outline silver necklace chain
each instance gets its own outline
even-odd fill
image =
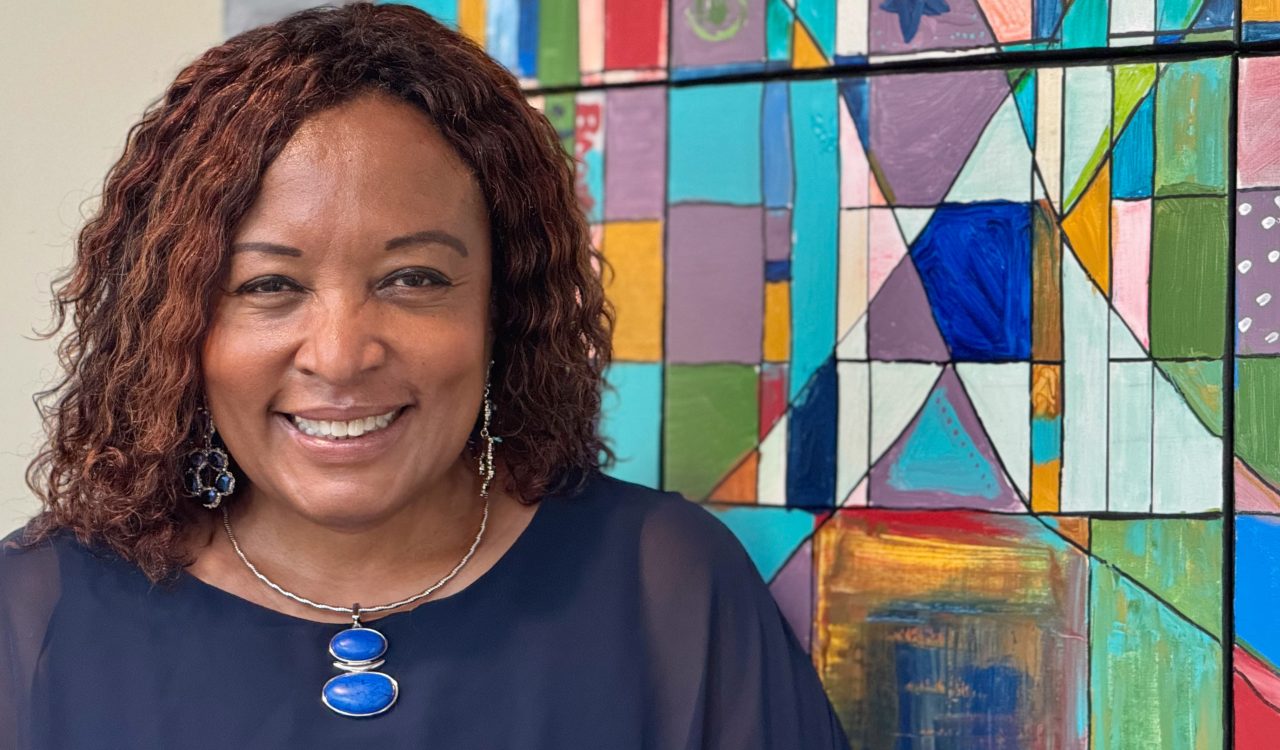
[[[335,606],[316,602],[289,592],[270,580],[249,561],[242,551],[232,531],[226,504],[222,505],[223,524],[229,539],[236,553],[253,574],[266,585],[284,596],[302,604],[324,610],[351,614],[357,618],[362,613],[383,611],[397,608],[417,601],[431,594],[453,578],[467,563],[481,542],[486,526],[489,513],[489,498],[485,493],[482,519],[476,536],[467,552],[457,565],[446,575],[425,591],[400,601],[376,606],[366,607],[357,604],[353,607]]]

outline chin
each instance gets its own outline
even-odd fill
[[[296,512],[317,524],[333,528],[347,528],[355,530],[377,524],[396,512],[398,507],[386,502],[386,493],[364,490],[359,492],[340,491],[328,493],[322,491],[313,493],[295,505]]]

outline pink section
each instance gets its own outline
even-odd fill
[[[844,103],[838,103],[841,182],[841,206],[846,208],[867,206],[869,202],[869,165],[854,123]]]
[[[977,0],[998,41],[1005,43],[1029,40],[1031,36],[1031,3],[1026,0]]]
[[[1273,705],[1280,705],[1280,677],[1263,662],[1244,649],[1236,646],[1233,651],[1235,671],[1244,676],[1263,699]]]
[[[867,507],[868,503],[868,496],[867,492],[868,484],[868,477],[864,477],[851,492],[841,505],[844,507]]]
[[[1150,349],[1148,317],[1152,205],[1150,199],[1141,201],[1113,201],[1111,214],[1113,303],[1117,311],[1145,348]]]
[[[880,188],[878,181],[873,177],[869,177],[868,181],[869,199],[869,205],[874,206],[887,206],[888,202]]]
[[[869,285],[868,298],[873,300],[888,277],[907,253],[907,248],[892,212],[888,209],[870,211],[869,227],[870,251]]]
[[[580,68],[585,73],[594,73],[604,70],[604,0],[579,0],[578,6],[580,59]]]
[[[1234,485],[1236,497],[1235,507],[1238,512],[1274,512],[1280,509],[1280,496],[1237,457],[1234,461]]]
[[[1280,58],[1272,57],[1242,58],[1239,87],[1238,160],[1239,188],[1280,186],[1280,149],[1276,148],[1275,134],[1280,131]]]

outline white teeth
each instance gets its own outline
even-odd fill
[[[289,416],[294,425],[303,433],[311,436],[338,439],[358,437],[371,432],[386,428],[396,417],[399,410],[394,410],[385,414],[347,421],[309,420],[293,415]]]

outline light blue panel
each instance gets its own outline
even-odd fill
[[[588,222],[596,224],[604,222],[603,209],[605,203],[604,188],[605,169],[604,146],[605,140],[597,137],[582,157],[585,166],[586,186],[591,199],[590,209],[586,211]],[[605,111],[603,98],[598,100],[601,113]],[[607,139],[607,121],[604,126]]]
[[[1149,512],[1151,505],[1152,413],[1152,388],[1153,368],[1150,362],[1111,362],[1110,371],[1109,486],[1108,510],[1124,512]]]
[[[780,81],[766,84],[763,107],[763,168],[765,203],[768,208],[789,208],[792,204],[793,182],[789,108],[788,101],[788,82]]]
[[[458,24],[458,0],[395,0],[400,3],[421,9],[434,17],[439,21],[456,29]]]
[[[761,146],[761,115],[763,87],[758,83],[678,88],[670,90],[669,119],[669,202],[706,201],[742,205],[760,204],[762,199]]]
[[[1061,459],[1062,453],[1061,424],[1062,420],[1060,416],[1053,418],[1032,417],[1031,442],[1032,461],[1035,465]]]
[[[1113,152],[1112,183],[1112,197],[1124,199],[1139,199],[1151,197],[1153,188],[1154,148],[1153,121],[1155,96],[1148,94],[1143,99],[1116,140]]]
[[[519,0],[486,0],[486,44],[488,53],[510,71],[517,70],[519,65],[519,25],[516,21],[520,15]]]
[[[740,540],[766,582],[773,577],[791,555],[813,532],[815,519],[813,514],[805,510],[763,507],[717,508],[703,505],[728,527]]]
[[[1108,66],[1092,67],[1070,67],[1066,69],[1064,79],[1062,185],[1063,202],[1068,211],[1082,192],[1087,181],[1086,171],[1105,139],[1109,144],[1112,100],[1112,75]],[[1100,161],[1091,165],[1096,169]]]
[[[617,478],[656,488],[660,486],[660,461],[663,369],[662,363],[612,363],[606,372],[606,380],[617,392],[606,390],[603,397],[601,432],[617,456],[618,462],[607,473]]]
[[[792,351],[789,391],[792,401],[803,390],[812,375],[833,353],[835,344],[839,207],[838,96],[835,80],[792,82],[790,95],[795,181],[791,301],[791,335]]]
[[[1109,374],[1107,345],[1109,332],[1109,309],[1106,301],[1071,254],[1064,252],[1062,265],[1063,373],[1064,398],[1062,476],[1060,508],[1062,512],[1106,510],[1107,505],[1107,414]]]
[[[1153,489],[1153,512],[1158,513],[1184,513],[1214,510],[1223,508],[1223,441],[1210,432],[1198,418],[1175,387],[1160,374],[1154,380]]]
[[[836,0],[796,0],[796,15],[809,30],[828,60],[833,59],[836,33]],[[867,12],[860,8],[851,8],[850,12]]]
[[[1244,515],[1236,515],[1234,617],[1236,636],[1253,651],[1273,664],[1280,664],[1280,628],[1275,627],[1280,618],[1280,518]]]
[[[590,223],[602,223],[603,219],[604,159],[602,150],[593,148],[584,155],[587,173],[587,186],[589,193],[594,199],[591,207],[587,214],[587,218]]]

